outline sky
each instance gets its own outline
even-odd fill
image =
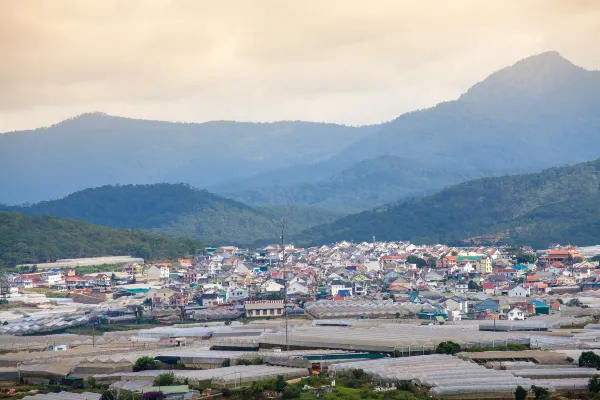
[[[381,123],[408,111],[429,107],[455,98],[489,74],[533,54],[553,50],[586,69],[600,69],[600,52],[597,48],[600,37],[600,1],[494,0],[413,1],[393,0],[102,0],[0,0],[0,132],[44,127],[85,112],[101,112],[128,117],[176,121],[240,120],[247,121],[307,120],[357,125]]]

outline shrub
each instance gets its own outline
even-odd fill
[[[580,367],[583,367],[600,369],[600,356],[591,351],[586,351],[581,354],[578,361]]]
[[[446,342],[441,342],[436,348],[436,353],[439,354],[448,354],[453,355],[461,351],[461,349],[460,345],[454,342],[450,341],[444,341]]]
[[[517,400],[526,400],[528,395],[528,391],[521,386],[518,386],[514,393],[514,399]]]
[[[164,373],[159,375],[155,378],[154,383],[157,386],[169,386],[174,384],[175,382],[175,376],[173,372],[167,372],[169,373]]]
[[[591,393],[600,393],[600,378],[599,376],[595,376],[589,380],[588,384],[588,388]]]
[[[224,359],[221,364],[221,367],[230,367],[231,365],[231,360],[229,359]]]
[[[96,381],[94,377],[95,376],[90,376],[85,379],[84,385],[86,389],[95,389],[96,387]]]
[[[533,385],[531,387],[531,391],[532,391],[534,395],[536,400],[547,400],[550,398],[549,391],[545,388]]]
[[[158,367],[156,362],[152,357],[146,356],[144,356],[137,359],[133,367],[133,371],[136,372],[146,370],[154,370],[158,369]]]

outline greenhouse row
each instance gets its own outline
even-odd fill
[[[363,317],[388,317],[407,316],[414,315],[420,312],[433,310],[432,306],[409,303],[398,303],[390,300],[370,301],[339,301],[322,300],[314,302],[305,303],[305,311],[316,318],[340,318]]]
[[[22,335],[47,332],[83,325],[89,321],[89,317],[83,315],[65,316],[53,316],[37,319],[22,320],[16,323],[10,323],[0,326],[0,334],[9,335],[14,335],[18,336]]]
[[[197,385],[202,382],[210,382],[212,387],[219,388],[226,388],[244,386],[254,381],[274,378],[280,375],[289,380],[298,378],[308,376],[308,369],[304,368],[292,368],[276,366],[258,365],[245,366],[245,365],[236,366],[203,370],[172,370],[177,379],[183,380],[187,379],[191,385]],[[107,383],[111,383],[122,380],[135,381],[152,380],[165,371],[158,370],[148,370],[150,371],[130,372],[123,372],[112,374],[95,375],[96,381],[101,384]]]
[[[408,358],[393,358],[345,363],[330,366],[330,371],[337,375],[344,376],[352,376],[353,371],[358,369],[362,370],[377,383],[384,385],[392,385],[399,381],[408,381],[417,386],[424,386],[430,388],[430,395],[435,398],[446,399],[457,399],[514,398],[514,391],[518,385],[528,389],[533,385],[544,387],[553,392],[575,392],[587,390],[587,380],[598,372],[594,369],[582,368],[550,368],[511,370],[488,369],[481,365],[463,360],[449,355],[428,355]]]
[[[353,328],[330,326],[309,326],[297,327],[288,331],[288,343],[292,346],[301,346],[305,348],[326,348],[359,351],[372,351],[391,352],[395,350],[402,352],[406,355],[415,355],[430,350],[434,350],[439,343],[446,341],[453,341],[466,347],[479,346],[495,347],[510,344],[517,344],[530,345],[530,339],[527,334],[511,332],[481,332],[476,329],[468,328],[463,329],[447,328],[440,326],[426,326],[402,324],[390,324],[367,328]],[[259,339],[261,343],[280,346],[286,344],[285,330],[281,329],[273,333],[264,332]]]

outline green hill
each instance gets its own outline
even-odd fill
[[[551,242],[572,242],[580,245],[597,244],[600,240],[600,202],[600,159],[571,166],[548,169],[539,173],[472,180],[415,200],[404,201],[377,209],[347,216],[333,223],[314,227],[300,234],[296,241],[303,243],[324,243],[343,239],[369,240],[374,236],[381,240],[410,240],[416,242],[459,242],[478,237],[500,236],[503,242],[546,246]]]
[[[151,260],[160,259],[173,259],[189,254],[193,254],[202,249],[202,243],[189,239],[176,239],[139,230],[118,229],[95,225],[85,222],[46,216],[24,216],[18,213],[0,211],[0,263],[4,263],[10,267],[20,263],[33,263],[44,262],[64,258],[70,258],[91,257],[113,255],[130,255]]]
[[[9,211],[15,211],[27,215],[49,215],[87,221],[95,224],[119,228],[142,229],[174,236],[183,236],[198,239],[211,244],[236,243],[251,243],[260,238],[279,236],[281,217],[287,215],[289,232],[296,232],[326,221],[333,221],[342,215],[323,209],[297,206],[270,208],[253,208],[239,202],[223,198],[203,190],[198,190],[183,184],[163,184],[107,186],[79,191],[61,199],[43,202],[27,206],[5,207]]]

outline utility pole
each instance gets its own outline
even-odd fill
[[[282,250],[283,276],[284,280],[284,303],[285,325],[285,333],[286,351],[289,351],[288,332],[288,324],[287,301],[288,303],[287,284],[286,268],[285,259],[285,247],[284,238],[285,224],[286,222],[285,217],[282,220],[281,240]]]

